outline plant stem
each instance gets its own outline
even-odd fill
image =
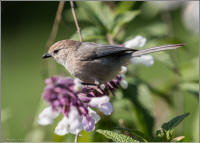
[[[109,44],[114,45],[114,43],[113,38],[111,34],[107,34],[106,36]]]
[[[61,22],[63,8],[64,6],[64,1],[60,1],[58,7],[56,14],[56,16],[54,20],[54,22],[51,33],[47,42],[46,47],[48,48],[53,42],[57,34],[57,33],[59,26],[60,20]]]
[[[45,48],[46,49],[48,49],[54,41],[57,34],[57,33],[59,26],[60,20],[61,22],[63,8],[64,6],[64,2],[62,1],[60,1],[58,7],[56,14],[56,17],[55,17],[52,29],[47,42]],[[52,72],[52,70],[55,71],[55,65],[51,64],[53,63],[51,61],[50,63],[45,61],[46,62],[41,63],[43,64],[41,71],[44,78],[47,78],[45,77],[49,76],[50,72]]]
[[[74,5],[72,0],[70,0],[70,2],[72,13],[76,27],[78,35],[79,33],[80,42],[84,41],[83,40],[81,33],[81,32],[77,19],[76,14],[74,9]]]
[[[75,139],[74,143],[77,143],[78,138],[79,134],[78,132],[75,137]]]

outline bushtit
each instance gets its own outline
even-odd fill
[[[86,83],[91,84],[97,83],[102,84],[113,79],[119,72],[122,66],[127,64],[132,57],[137,57],[142,55],[160,51],[167,50],[175,49],[184,45],[180,44],[177,44],[155,47],[147,49],[141,50],[132,49],[114,45],[106,45],[98,44],[91,42],[80,42],[72,40],[61,40],[52,45],[49,49],[47,53],[43,55],[43,58],[47,58],[52,57],[60,64],[64,66],[70,73],[70,74]]]

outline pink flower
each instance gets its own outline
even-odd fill
[[[109,101],[108,93],[111,92],[114,94],[114,90],[119,87],[120,82],[122,79],[119,74],[115,79],[111,81],[104,84],[104,87],[100,85],[96,87],[85,86],[81,84],[81,81],[77,79],[73,80],[67,77],[55,77],[49,78],[45,81],[46,85],[43,95],[44,100],[50,104],[50,107],[46,108],[39,116],[38,124],[45,125],[52,124],[54,119],[60,114],[60,111],[64,115],[63,119],[57,125],[54,132],[59,135],[64,135],[68,133],[76,134],[82,131],[82,130],[91,131],[95,129],[95,124],[100,120],[100,116],[90,107],[97,108],[106,115],[110,115],[113,110],[112,105]]]

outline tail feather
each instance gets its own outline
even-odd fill
[[[132,54],[133,57],[136,57],[151,53],[162,51],[169,50],[171,50],[184,46],[184,44],[174,44],[170,45],[167,45],[155,47],[142,50],[137,51]]]

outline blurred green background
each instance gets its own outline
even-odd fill
[[[84,40],[102,43],[108,43],[106,35],[111,35],[117,44],[123,43],[129,39],[133,38],[137,35],[141,35],[147,38],[146,48],[153,46],[172,43],[185,43],[184,47],[174,51],[153,54],[156,63],[150,67],[146,67],[142,65],[130,65],[127,79],[129,82],[129,87],[125,90],[118,90],[115,97],[112,100],[114,111],[111,116],[102,116],[102,120],[96,125],[96,129],[111,129],[115,127],[124,126],[131,129],[136,129],[141,131],[150,136],[155,135],[155,130],[160,128],[161,124],[178,115],[188,112],[191,114],[184,121],[175,131],[176,136],[185,136],[184,141],[199,141],[199,109],[198,111],[199,87],[198,67],[199,59],[199,36],[198,29],[192,31],[190,25],[187,29],[187,6],[190,3],[179,3],[171,5],[149,2],[75,2],[76,10],[79,23],[83,33]],[[2,88],[1,95],[2,107],[1,117],[2,129],[2,141],[74,141],[74,135],[67,135],[63,137],[57,136],[53,133],[55,127],[59,119],[52,125],[45,127],[39,126],[36,121],[39,113],[45,105],[41,97],[44,87],[44,79],[50,76],[57,75],[68,75],[64,68],[57,64],[52,60],[44,61],[40,58],[46,50],[45,46],[49,36],[57,10],[58,2],[2,2],[2,57],[1,61],[2,65]],[[75,26],[71,14],[69,2],[66,2],[64,8],[60,25],[55,41],[65,39],[78,39]],[[83,137],[79,137],[79,141],[110,141],[96,132],[82,132]],[[51,63],[51,68],[46,68],[47,63]],[[193,18],[198,20],[199,16]],[[196,21],[188,21],[191,23]]]

